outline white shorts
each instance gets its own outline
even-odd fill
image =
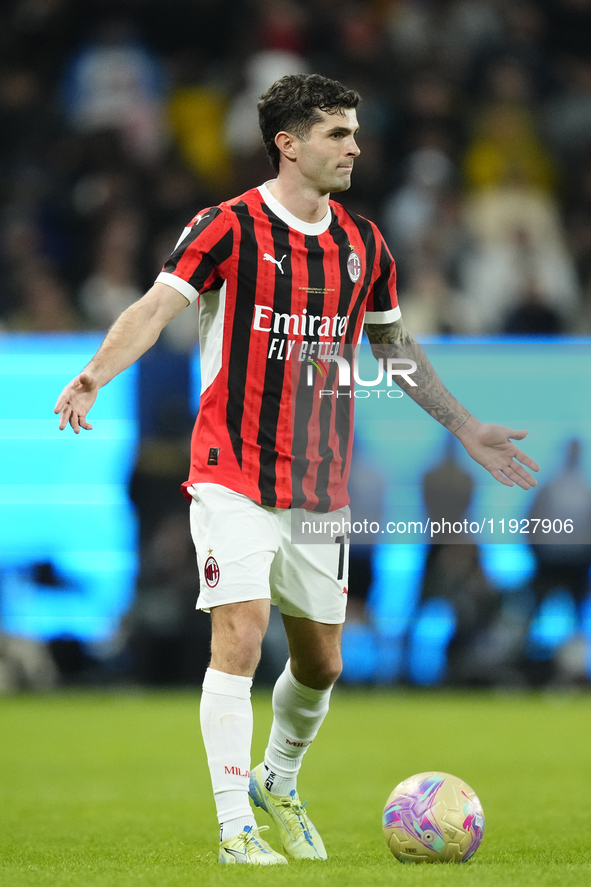
[[[268,598],[286,615],[305,618],[322,623],[341,624],[345,621],[348,581],[348,543],[294,544],[291,540],[291,510],[261,506],[250,498],[217,484],[198,483],[188,489],[193,498],[190,509],[191,531],[196,548],[200,577],[200,592],[196,607],[207,611],[219,605]],[[330,518],[349,521],[349,510],[348,506],[330,513]],[[302,512],[314,519],[320,516],[312,512]]]

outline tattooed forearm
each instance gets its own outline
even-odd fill
[[[417,387],[409,385],[403,377],[396,377],[399,385],[416,403],[454,434],[463,426],[471,415],[444,386],[421,347],[405,328],[401,320],[388,324],[366,324],[365,329],[376,358],[405,358],[415,361],[417,369],[411,376]]]
[[[365,324],[365,331],[372,346],[381,344],[386,345],[392,345],[417,344],[416,341],[406,329],[402,321],[399,320],[388,324]],[[376,348],[371,347],[374,353],[376,353]]]

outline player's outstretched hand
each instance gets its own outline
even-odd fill
[[[512,486],[516,484],[525,490],[537,485],[537,481],[523,466],[535,471],[539,470],[539,465],[513,443],[513,439],[522,440],[527,436],[528,432],[524,430],[514,430],[504,426],[489,424],[480,424],[468,433],[458,436],[471,457],[489,471],[496,480],[505,485]]]
[[[96,377],[91,373],[84,371],[65,387],[58,399],[53,412],[60,415],[59,429],[64,430],[69,423],[76,434],[80,433],[80,428],[91,431],[93,426],[87,422],[86,416],[96,399],[99,387]]]

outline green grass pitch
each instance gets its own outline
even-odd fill
[[[218,866],[217,829],[199,728],[197,694],[72,694],[0,698],[0,883],[9,887],[32,885],[59,887],[188,887],[204,885],[319,885],[325,887],[400,885],[459,885],[463,887],[591,885],[591,697],[587,695],[500,696],[441,693],[360,692],[338,689],[324,729],[308,753],[299,788],[325,841],[330,861],[292,863],[287,867]],[[400,865],[388,852],[380,830],[381,810],[391,789],[404,777],[430,768],[452,772],[471,784],[481,798],[487,822],[483,844],[473,861],[463,866]],[[270,722],[269,694],[254,695],[255,725],[253,764],[261,758]]]

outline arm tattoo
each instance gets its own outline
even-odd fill
[[[371,344],[395,345],[412,344],[416,344],[415,340],[406,329],[401,319],[388,324],[365,324],[365,331]],[[376,349],[372,348],[372,349],[376,355]]]
[[[366,324],[365,329],[375,357],[385,359],[389,357],[400,359],[405,358],[414,360],[418,367],[412,377],[418,387],[412,387],[401,377],[397,377],[397,383],[416,403],[443,425],[455,434],[471,415],[444,386],[421,347],[405,328],[401,319],[389,324]]]

